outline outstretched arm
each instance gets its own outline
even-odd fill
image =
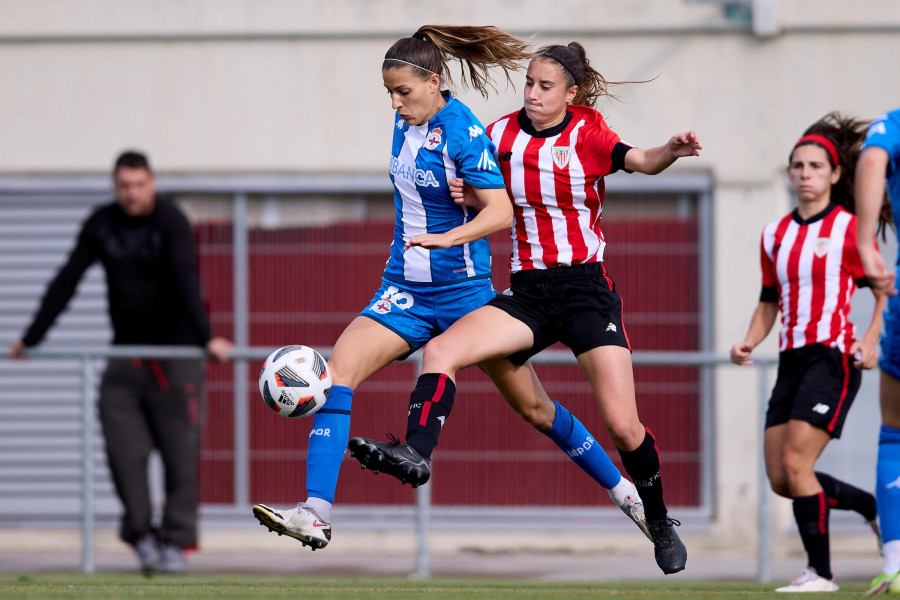
[[[699,152],[702,148],[695,132],[691,131],[673,136],[665,145],[648,149],[632,148],[626,153],[624,162],[626,170],[652,175],[658,174],[667,168],[679,158],[689,156],[699,156]]]
[[[859,357],[854,363],[855,367],[861,369],[871,369],[875,367],[877,363],[877,345],[880,335],[883,322],[883,313],[886,305],[887,297],[885,294],[873,289],[873,293],[875,297],[876,301],[870,325],[864,335],[853,344],[850,349],[850,354],[854,356],[859,352]]]
[[[452,246],[464,244],[487,236],[498,231],[507,229],[511,226],[513,217],[512,205],[504,188],[472,188],[482,207],[475,218],[464,224],[441,234],[428,233],[419,235],[407,242],[404,247],[404,251],[414,246],[418,246],[428,249],[448,248]]]
[[[770,333],[777,317],[778,307],[777,302],[760,301],[754,313],[747,333],[743,342],[734,345],[731,350],[731,361],[739,365],[752,365],[751,351]]]
[[[857,244],[861,261],[866,275],[873,289],[889,295],[897,294],[894,288],[895,274],[887,269],[883,257],[875,245],[874,234],[885,196],[885,179],[889,161],[888,152],[882,148],[873,146],[866,149],[862,152],[856,166],[855,185],[855,197],[857,217]]]

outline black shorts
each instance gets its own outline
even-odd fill
[[[597,347],[613,345],[631,349],[622,319],[622,302],[615,290],[615,283],[607,275],[601,262],[540,270],[519,271],[511,275],[511,288],[487,303],[498,308],[526,324],[533,331],[534,343],[530,349],[518,352],[508,358],[517,365],[523,365],[528,359],[556,342],[561,342],[570,348],[576,356]]]
[[[861,371],[854,367],[852,357],[842,353],[840,349],[818,344],[810,345],[780,353],[777,379],[768,405],[765,427],[783,424],[792,419],[807,422],[826,431],[834,438],[839,438],[848,412],[861,384]]]

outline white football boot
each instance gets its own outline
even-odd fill
[[[644,507],[643,503],[633,483],[622,476],[620,482],[608,491],[611,499],[639,528],[652,542],[653,540],[646,523]]]
[[[295,508],[282,510],[269,507],[263,504],[253,506],[253,514],[261,524],[271,531],[297,539],[305,546],[310,546],[312,550],[323,548],[330,542],[332,529],[330,523],[322,521],[315,512],[303,503],[299,503]]]
[[[793,579],[790,585],[775,589],[776,592],[786,592],[790,593],[797,592],[835,592],[839,591],[839,587],[831,580],[819,576],[813,567],[806,567],[797,578]]]

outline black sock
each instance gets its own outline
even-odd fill
[[[647,520],[657,520],[664,519],[667,515],[667,510],[663,500],[663,490],[660,472],[660,460],[656,441],[649,429],[645,428],[646,432],[643,442],[635,450],[628,452],[619,451],[625,469],[631,478],[643,501]]]
[[[817,574],[828,579],[832,579],[833,575],[830,568],[830,558],[828,524],[828,516],[829,510],[827,500],[824,492],[812,496],[794,497],[793,502],[793,510],[803,544],[808,556],[808,564],[816,570]]]
[[[410,397],[410,402],[406,440],[423,458],[430,459],[437,442],[444,422],[452,409],[455,395],[455,385],[447,375],[439,373],[426,373],[419,377],[415,388]]]
[[[845,510],[852,510],[858,513],[868,520],[873,520],[877,517],[876,500],[874,495],[824,473],[814,472],[826,495],[830,508]]]

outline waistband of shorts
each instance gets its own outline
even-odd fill
[[[531,269],[518,271],[512,274],[510,278],[511,284],[566,280],[584,278],[591,278],[606,275],[605,267],[602,262],[598,262],[568,266],[561,266],[544,269]]]

